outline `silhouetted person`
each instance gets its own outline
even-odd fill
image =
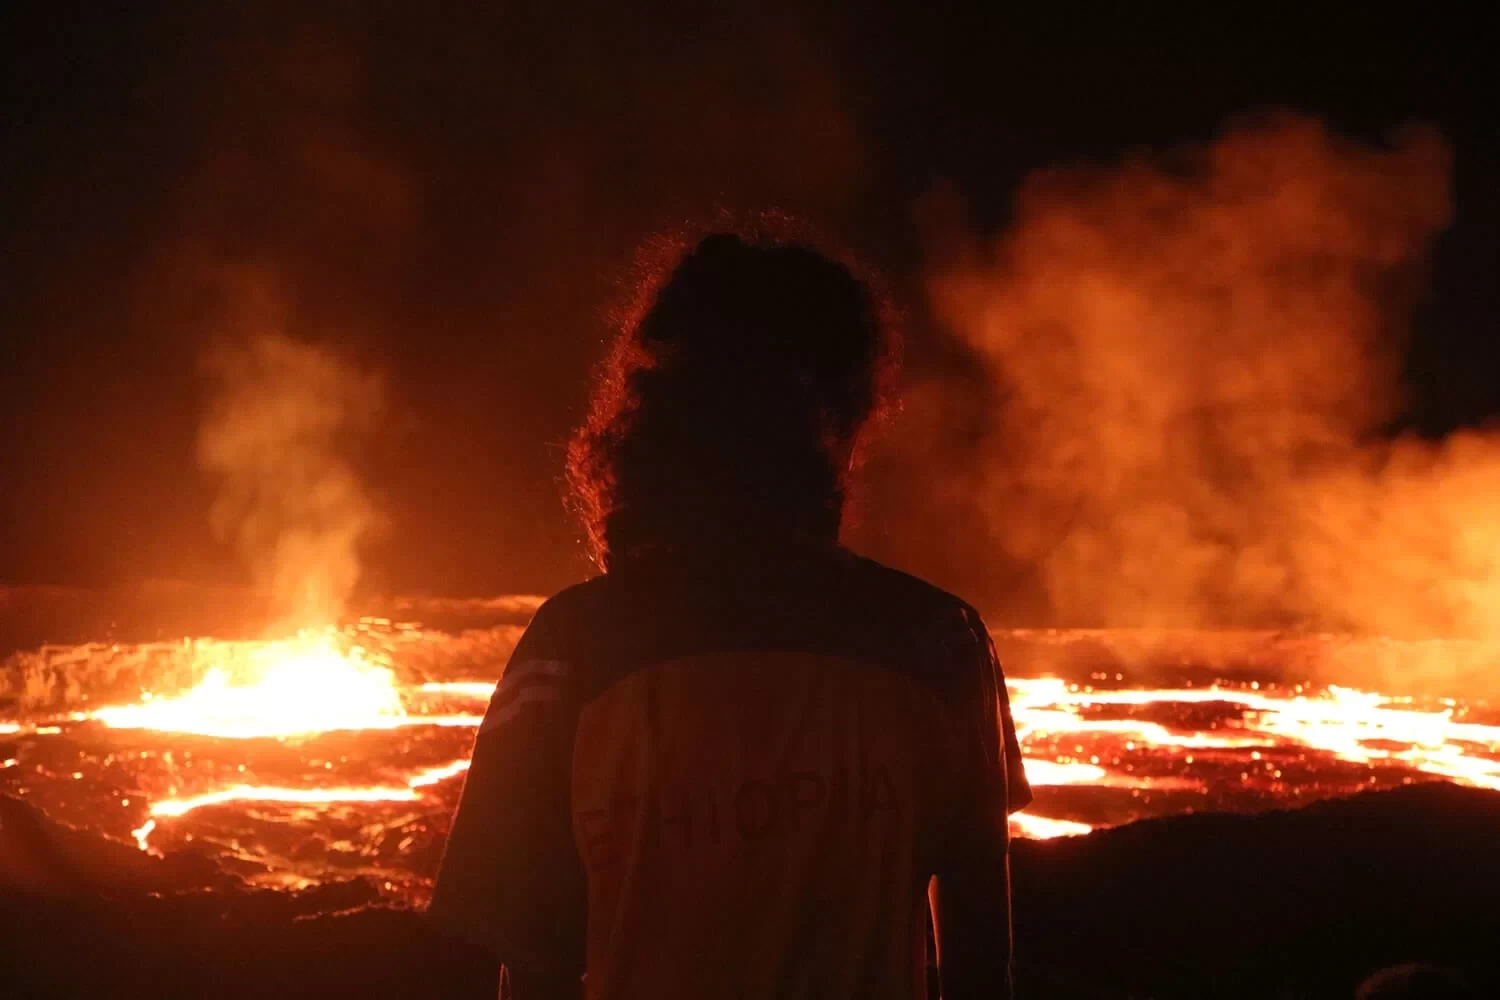
[[[947,1000],[1010,995],[1010,934],[1007,816],[1030,799],[994,647],[976,610],[931,585],[852,554],[838,544],[846,487],[864,427],[879,410],[893,371],[892,333],[871,290],[844,265],[795,244],[718,234],[702,239],[648,295],[640,318],[628,322],[570,454],[570,482],[603,575],[563,592],[541,608],[512,656],[484,719],[432,902],[432,916],[488,945],[504,964],[518,1000],[580,996],[595,998],[917,998],[925,995],[929,884]]]

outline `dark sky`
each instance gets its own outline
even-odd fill
[[[587,572],[577,535],[558,500],[561,453],[607,331],[606,308],[624,294],[632,249],[651,232],[725,208],[780,207],[809,217],[881,265],[912,312],[913,364],[943,358],[943,332],[923,320],[919,207],[934,189],[961,192],[978,228],[1001,229],[1019,180],[1035,168],[1209,138],[1236,116],[1282,107],[1322,117],[1336,130],[1373,142],[1409,120],[1435,124],[1454,149],[1455,221],[1442,238],[1408,353],[1406,422],[1431,435],[1500,415],[1500,196],[1500,155],[1489,88],[1494,50],[1479,24],[1369,13],[1304,21],[1297,15],[1230,16],[1213,6],[1191,22],[1133,13],[1052,20],[938,15],[920,5],[747,6],[737,13],[552,4],[14,4],[2,15],[4,137],[0,142],[0,582],[105,585],[158,576],[222,582],[244,574],[235,556],[209,529],[213,487],[194,463],[194,440],[206,395],[197,360],[232,306],[207,275],[252,275],[271,286],[287,333],[330,345],[385,373],[389,400],[381,433],[355,456],[392,525],[368,550],[364,586],[382,591],[463,594],[554,590]],[[868,519],[901,517],[876,505]]]

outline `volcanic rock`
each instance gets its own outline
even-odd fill
[[[1018,977],[1022,997],[1350,998],[1363,975],[1410,960],[1458,969],[1486,996],[1500,987],[1500,794],[1433,782],[1252,816],[1205,814],[1150,820],[1077,838],[1015,844],[1013,861]],[[485,955],[435,932],[418,913],[382,902],[370,886],[356,880],[300,891],[256,890],[52,824],[13,799],[0,806],[0,964],[15,996],[286,997],[494,997],[496,968]]]

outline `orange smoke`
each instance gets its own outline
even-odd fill
[[[218,391],[198,439],[200,463],[220,480],[220,493],[212,513],[215,529],[234,541],[252,569],[257,585],[270,596],[283,625],[322,624],[336,619],[360,574],[358,546],[380,522],[379,512],[345,453],[350,436],[370,431],[382,407],[382,385],[377,376],[360,371],[326,350],[269,330],[220,347],[208,359],[207,369],[216,377]]]
[[[1013,227],[990,247],[966,246],[931,284],[936,313],[977,353],[1000,392],[975,466],[956,474],[1006,560],[1035,567],[1055,617],[1065,624],[1120,626],[1306,625],[1380,634],[1500,636],[1500,512],[1488,498],[1500,495],[1500,438],[1471,432],[1437,445],[1379,437],[1400,406],[1399,371],[1404,330],[1429,245],[1449,217],[1448,152],[1432,131],[1407,129],[1381,149],[1341,140],[1314,121],[1284,116],[1168,156],[1134,158],[1116,167],[1055,169],[1032,177],[1019,195]]]

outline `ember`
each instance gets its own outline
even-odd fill
[[[24,796],[54,817],[154,852],[197,850],[257,885],[295,886],[365,875],[403,899],[424,897],[492,680],[480,677],[481,664],[500,662],[516,628],[478,629],[459,636],[368,619],[346,629],[305,630],[289,638],[258,642],[197,641],[158,647],[59,647],[7,661],[7,676],[37,682],[62,668],[78,703],[8,721],[0,790]],[[1203,686],[1190,678],[1149,688],[1098,672],[1090,676],[1011,677],[1010,695],[1037,802],[1012,822],[1015,835],[1032,838],[1068,836],[1145,817],[1208,809],[1250,811],[1434,778],[1500,790],[1500,712],[1451,700],[1388,696],[1334,685],[1286,685],[1227,679]],[[88,708],[88,677],[117,675],[120,663],[149,662],[161,678],[188,678],[179,690],[144,689],[118,704]],[[1025,674],[1024,655],[1011,664]]]

